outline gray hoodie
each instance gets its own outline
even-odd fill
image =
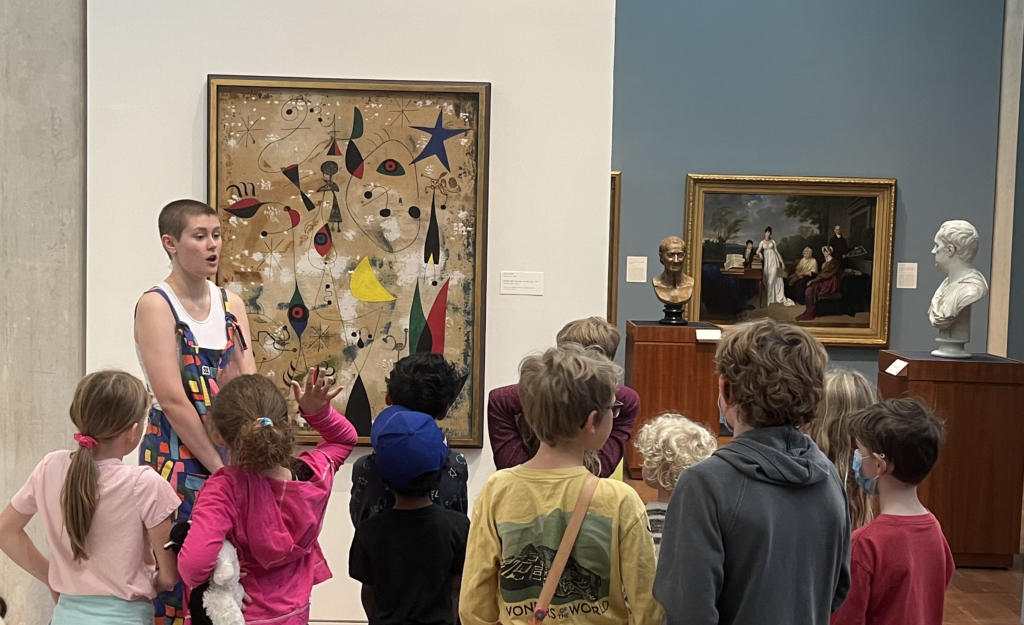
[[[653,595],[665,607],[665,622],[671,625],[735,624],[740,625],[828,625],[830,616],[846,598],[850,583],[850,524],[845,493],[836,469],[808,436],[790,426],[759,428],[741,434],[708,459],[685,470],[680,477],[668,508]]]

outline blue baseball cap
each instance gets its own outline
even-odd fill
[[[375,464],[378,472],[385,481],[399,487],[406,487],[414,478],[427,473],[439,471],[445,466],[449,452],[444,435],[433,417],[423,413],[412,411],[401,406],[391,406],[380,413],[373,423],[371,431],[371,443],[376,454]]]

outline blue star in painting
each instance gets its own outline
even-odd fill
[[[423,151],[411,162],[415,163],[425,159],[435,154],[446,170],[451,171],[448,161],[444,141],[460,134],[466,133],[470,129],[447,129],[442,126],[442,112],[439,111],[437,119],[433,127],[419,127],[413,126],[412,128],[426,132],[431,136]]]

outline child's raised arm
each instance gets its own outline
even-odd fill
[[[33,515],[20,513],[14,506],[9,504],[0,515],[0,548],[12,561],[31,575],[49,587],[48,580],[49,562],[36,547],[24,529]],[[51,589],[51,593],[56,603],[57,595]]]
[[[315,448],[330,460],[333,471],[337,471],[350,454],[358,441],[358,436],[353,425],[331,406],[331,401],[343,390],[341,386],[332,389],[334,377],[321,377],[320,372],[317,368],[311,368],[306,376],[304,389],[296,381],[292,381],[292,389],[302,417],[324,438]]]

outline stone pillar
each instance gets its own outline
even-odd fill
[[[67,414],[73,391],[84,370],[85,174],[85,2],[81,0],[0,0],[0,503],[4,507],[45,453],[70,446],[74,429]],[[43,625],[49,620],[53,605],[47,590],[0,553],[0,594],[8,603],[8,625]],[[27,531],[45,554],[49,553],[38,518],[31,521]]]

